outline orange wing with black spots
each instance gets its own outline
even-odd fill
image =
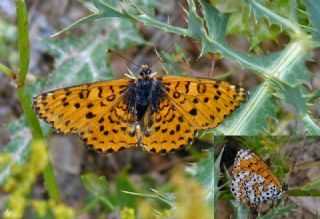
[[[128,112],[127,106],[123,101],[126,90],[128,86],[134,80],[126,79],[114,80],[81,85],[52,91],[42,94],[34,98],[33,107],[39,116],[60,132],[65,133],[78,133],[87,143],[91,147],[100,151],[105,152],[118,151],[119,149],[126,148],[137,145],[137,139],[134,132],[132,123],[134,119]]]
[[[157,112],[151,115],[150,110],[144,120],[145,127],[144,134],[141,141],[142,146],[148,151],[152,152],[161,153],[166,153],[175,151],[181,149],[187,145],[191,142],[194,136],[195,128],[190,122],[187,115],[180,109],[176,107],[174,103],[166,96],[160,104]]]
[[[114,106],[97,121],[92,121],[98,124],[92,125],[89,129],[85,131],[80,134],[81,138],[86,142],[88,146],[94,149],[104,153],[108,153],[132,147],[138,145],[136,125],[133,115],[128,113],[127,105],[121,100]]]
[[[163,153],[180,149],[190,143],[195,136],[197,130],[216,127],[223,119],[238,107],[245,97],[244,90],[226,82],[219,82],[215,80],[187,77],[167,76],[156,78],[151,74],[151,70],[143,68],[139,77],[135,79],[124,79],[99,82],[70,87],[48,92],[34,98],[33,106],[39,116],[60,132],[65,133],[78,133],[85,142],[94,149],[104,152],[116,151],[138,145],[143,146],[146,150]]]
[[[161,81],[163,85],[163,89],[165,97],[158,107],[158,111],[154,114],[150,113],[146,115],[144,123],[145,128],[144,135],[141,142],[147,151],[164,153],[177,150],[182,148],[190,143],[200,129],[213,128],[220,124],[222,120],[238,107],[245,97],[243,88],[237,87],[226,82],[221,82],[214,80],[189,77],[165,76],[157,79]]]
[[[208,79],[189,77],[166,76],[161,79],[166,89],[166,93],[169,98],[177,108],[181,109],[181,113],[190,120],[191,125],[198,129],[202,129],[213,128],[217,126],[231,113],[240,106],[240,103],[245,100],[245,93],[243,88],[230,84],[227,82]]]

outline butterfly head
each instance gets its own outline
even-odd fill
[[[288,191],[289,187],[288,184],[283,184],[282,187],[283,191]]]
[[[139,72],[139,76],[144,79],[148,79],[152,77],[152,72],[149,67],[148,65],[142,65],[141,67],[141,71]]]

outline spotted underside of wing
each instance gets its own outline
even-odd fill
[[[233,194],[239,202],[247,203],[251,206],[255,206],[259,204],[264,201],[272,199],[278,199],[282,197],[283,191],[282,186],[278,180],[271,172],[267,165],[256,155],[248,150],[240,150],[237,155],[235,160],[234,167],[232,171],[233,176],[230,187]]]
[[[141,140],[142,145],[147,151],[159,153],[163,153],[172,152],[181,149],[187,145],[191,142],[194,136],[195,128],[191,125],[186,116],[179,110],[176,107],[168,97],[165,97],[160,104],[157,112],[151,115],[150,116],[150,112],[145,118],[146,129],[143,136]]]
[[[197,129],[202,129],[213,128],[217,126],[231,113],[238,108],[241,102],[245,100],[245,92],[243,88],[230,84],[227,82],[208,79],[189,77],[167,76],[160,78],[165,88],[166,93],[175,106],[186,116],[190,119],[192,125]]]
[[[116,151],[123,148],[127,148],[137,144],[136,136],[133,133],[131,125],[134,119],[128,112],[127,106],[123,101],[123,95],[126,91],[132,80],[128,79],[122,79],[120,80],[114,80],[81,85],[51,91],[40,95],[34,98],[33,103],[33,107],[39,116],[41,118],[52,125],[58,131],[64,133],[78,133],[87,143],[91,147],[100,151],[107,152]]]
[[[241,150],[238,154],[236,158],[234,168],[232,172],[234,174],[236,174],[241,171],[249,171],[254,172],[258,174],[266,179],[266,183],[271,182],[276,185],[280,190],[282,187],[280,183],[276,177],[274,176],[269,168],[262,159],[255,154],[251,152],[248,150]]]

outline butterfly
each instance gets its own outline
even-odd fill
[[[273,199],[280,199],[285,191],[287,191],[288,187],[287,185],[282,185],[277,178],[273,175],[268,167],[263,160],[249,150],[242,149],[237,153],[234,164],[234,167],[232,171],[233,176],[230,187],[232,192],[238,202],[247,203],[252,207],[259,205],[261,202]]]
[[[132,147],[139,146],[150,152],[161,153],[173,152],[190,144],[199,130],[217,127],[231,112],[239,107],[240,103],[245,100],[245,92],[243,88],[221,81],[203,78],[179,76],[157,76],[157,73],[151,71],[147,65],[142,65],[138,76],[127,74],[128,78],[91,83],[54,90],[34,97],[33,106],[39,117],[54,127],[58,132],[79,134],[89,147],[104,153],[113,152]]]

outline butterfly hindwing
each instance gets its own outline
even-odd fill
[[[234,173],[237,173],[239,171],[243,171],[243,170],[255,172],[257,173],[266,179],[266,182],[271,182],[277,186],[279,188],[281,188],[281,184],[278,179],[274,176],[269,168],[261,158],[248,150],[241,150],[237,156],[235,166],[233,170]]]
[[[192,124],[198,129],[202,129],[213,128],[220,124],[224,119],[227,116],[237,108],[240,106],[240,102],[244,101],[245,97],[244,89],[228,83],[227,82],[208,79],[189,77],[168,76],[164,76],[161,81],[166,88],[167,94],[177,107],[183,111],[193,121]]]
[[[172,101],[166,96],[159,105],[158,111],[152,114],[148,111],[149,118],[147,115],[145,122],[146,126],[144,134],[141,141],[142,146],[148,151],[159,153],[166,153],[178,150],[189,144],[192,140],[194,136],[195,129],[190,123],[182,112],[178,109],[176,107]]]
[[[78,133],[90,145],[94,148],[104,152],[110,150],[116,151],[124,147],[129,147],[137,144],[136,137],[128,135],[124,136],[120,133],[123,133],[122,129],[126,128],[126,133],[129,132],[129,125],[133,119],[127,110],[127,106],[123,102],[124,96],[123,96],[132,80],[128,79],[120,79],[81,85],[56,90],[45,93],[34,98],[33,106],[39,116],[47,122],[51,124],[54,128],[63,133]],[[120,143],[119,137],[123,142]]]
[[[137,146],[137,138],[136,125],[132,114],[128,113],[127,106],[122,99],[114,106],[105,115],[101,116],[97,123],[88,130],[84,131],[80,136],[86,142],[88,146],[94,149],[104,153],[109,153],[132,147],[133,146]]]
[[[261,158],[255,154],[248,150],[240,150],[237,155],[235,160],[234,167],[232,171],[233,176],[230,187],[232,192],[238,201],[241,202],[247,203],[251,206],[257,205],[264,201],[272,199],[278,199],[282,196],[283,192],[283,188],[281,184],[277,178],[273,175],[271,171]]]

